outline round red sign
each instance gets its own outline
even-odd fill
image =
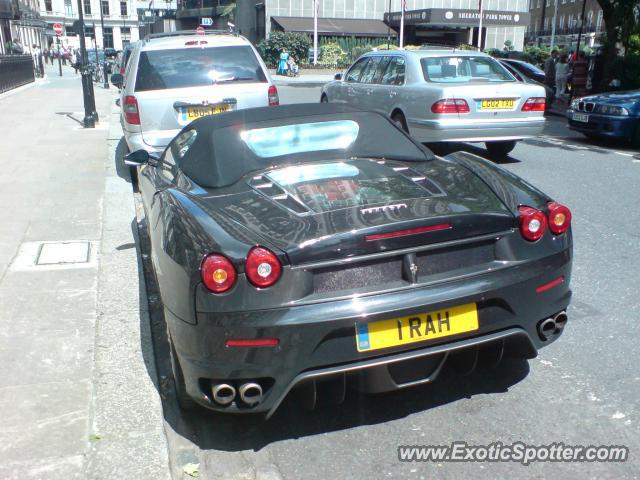
[[[197,35],[198,34],[202,35],[206,32],[205,31],[204,27],[200,26],[196,28]]]
[[[63,25],[59,23],[57,23],[53,25],[53,30],[56,35],[57,36],[61,36],[63,32]]]

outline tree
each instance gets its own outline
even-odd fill
[[[510,40],[505,40],[504,45],[504,50],[507,52],[513,51],[515,48],[512,41]]]
[[[618,50],[617,46],[619,42],[627,49],[631,36],[637,31],[640,18],[640,0],[597,0],[603,12],[603,17],[607,39],[605,43],[605,69],[606,75],[610,76],[612,72],[612,67],[616,61],[618,54]]]
[[[306,63],[308,56],[308,52],[311,45],[309,37],[305,34],[293,32],[288,32],[272,31],[268,39],[262,41],[256,46],[264,61],[269,65],[276,65],[278,61],[280,53],[285,50],[295,57],[298,63]]]
[[[224,7],[221,16],[227,20],[229,22],[234,22],[236,13],[236,2],[232,2]]]

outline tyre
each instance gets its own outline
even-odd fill
[[[169,339],[171,358],[171,364],[174,380],[174,384],[177,403],[181,411],[186,412],[192,412],[198,408],[197,403],[187,394],[183,374],[177,356],[175,352],[175,348],[171,339]]]
[[[503,157],[507,156],[515,147],[517,142],[515,141],[497,141],[493,142],[485,142],[486,147],[489,153],[494,156]]]
[[[321,98],[320,102],[323,103],[329,103],[328,97],[324,94],[321,97]]]
[[[397,112],[392,115],[391,119],[399,128],[408,133],[408,128],[406,122],[406,120],[403,114],[399,112]]]

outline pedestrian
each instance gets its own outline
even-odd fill
[[[555,76],[556,96],[564,95],[566,91],[567,79],[569,71],[569,66],[567,62],[567,55],[561,55],[559,60],[555,67]]]
[[[280,54],[278,66],[276,74],[280,75],[286,75],[287,73],[288,67],[288,63],[289,55],[286,49],[285,48],[281,54]]]
[[[79,63],[78,60],[78,56],[75,49],[74,48],[71,52],[71,56],[70,58],[71,64],[74,69],[75,73],[78,74]]]
[[[61,52],[61,54],[62,64],[66,66],[67,64],[68,52],[66,48],[64,46]]]
[[[49,51],[49,59],[52,66],[54,63],[54,52],[53,48],[50,48]]]
[[[572,97],[581,96],[586,94],[586,89],[588,77],[588,63],[584,52],[580,51],[572,65],[571,78],[571,93]]]
[[[553,50],[549,58],[545,61],[544,66],[545,80],[545,84],[552,88],[555,86],[556,78],[556,65],[558,54],[557,50]]]

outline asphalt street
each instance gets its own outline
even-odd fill
[[[640,470],[638,425],[640,410],[640,351],[636,345],[640,330],[640,234],[637,227],[640,220],[640,154],[626,146],[606,143],[593,144],[567,129],[562,118],[550,117],[543,137],[520,143],[501,166],[517,174],[572,209],[575,247],[572,287],[574,294],[564,335],[532,360],[503,362],[498,368],[466,376],[442,375],[434,384],[371,397],[349,393],[344,405],[307,412],[289,398],[267,423],[210,414],[180,415],[169,387],[162,391],[170,460],[175,478],[188,478],[183,466],[197,464],[200,478],[319,479],[343,478],[362,479],[397,478],[638,478]],[[398,445],[445,445],[461,440],[471,445],[522,442],[534,445],[624,445],[630,448],[630,459],[625,463],[537,463],[526,466],[516,463],[407,463],[398,461]],[[152,320],[160,380],[170,376],[157,305]],[[319,101],[319,88],[280,87],[281,103]],[[454,144],[436,147],[438,155],[461,149],[486,157],[486,151],[481,146]],[[154,312],[152,283],[150,287],[150,312]]]

